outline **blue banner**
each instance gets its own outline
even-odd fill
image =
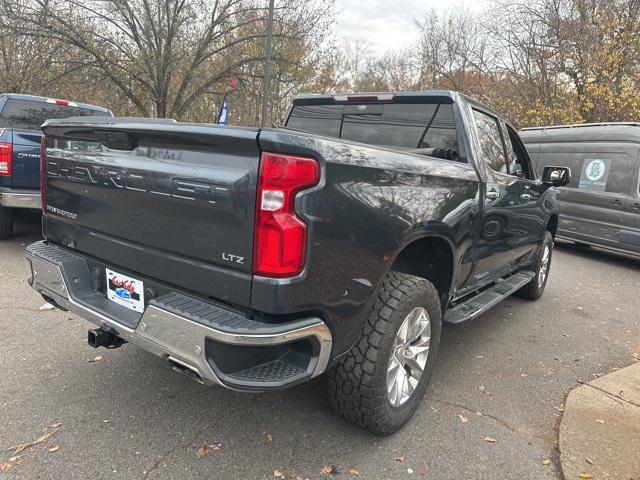
[[[226,94],[223,99],[223,102],[220,111],[218,121],[217,123],[221,125],[227,125],[228,114],[229,108],[228,98]]]

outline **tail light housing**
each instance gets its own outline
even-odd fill
[[[0,175],[6,175],[4,176],[12,175],[13,159],[13,145],[9,143],[0,143]]]
[[[254,274],[271,277],[289,277],[297,275],[304,269],[308,231],[308,225],[295,213],[295,196],[300,191],[318,185],[320,177],[320,166],[315,158],[264,152],[261,157],[258,185],[254,253]]]
[[[41,203],[42,211],[46,212],[46,162],[46,138],[43,134],[41,138],[40,149],[40,183]]]

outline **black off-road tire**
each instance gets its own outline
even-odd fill
[[[415,276],[391,271],[384,279],[374,306],[363,327],[360,340],[327,374],[328,390],[331,404],[335,411],[349,421],[375,434],[388,434],[393,433],[409,420],[422,401],[435,364],[441,332],[441,309],[439,297],[436,289],[429,281]],[[408,314],[416,307],[422,307],[427,310],[431,323],[431,340],[429,353],[422,376],[411,397],[403,404],[397,407],[392,406],[387,397],[386,382],[388,366],[396,334]]]
[[[8,239],[12,235],[13,227],[13,209],[0,206],[0,240]]]
[[[536,273],[532,280],[526,285],[516,292],[517,296],[531,300],[535,300],[541,297],[548,281],[550,268],[551,267],[554,242],[552,234],[548,231],[546,231],[541,244],[538,249],[536,261],[532,267],[532,268]],[[548,264],[545,279],[540,285],[541,266],[546,245],[549,247],[549,251]]]

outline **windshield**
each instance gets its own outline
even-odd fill
[[[442,148],[457,150],[457,139],[452,103],[435,103],[431,104],[392,104],[302,105],[294,106],[286,126],[299,130],[373,145],[405,149]]]
[[[111,116],[108,112],[78,107],[60,105],[53,103],[48,103],[40,101],[9,99],[0,113],[0,128],[7,128],[31,130],[39,130],[44,121],[48,119],[56,119],[73,117],[78,116]]]

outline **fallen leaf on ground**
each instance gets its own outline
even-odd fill
[[[331,466],[326,465],[322,467],[321,472],[324,475],[332,474],[333,475],[338,475],[339,473],[339,467],[335,465],[331,465]]]
[[[58,428],[62,425],[61,421],[60,423],[56,423],[51,425],[50,427],[53,428]]]
[[[352,467],[349,471],[349,473],[353,476],[359,476],[359,471],[357,469],[353,468]]]
[[[56,447],[53,447],[47,450],[51,453],[53,453],[59,450],[59,446],[54,446]]]
[[[97,356],[92,359],[87,360],[88,363],[91,363],[100,361],[102,358],[102,356]]]
[[[486,388],[484,385],[480,385],[478,388],[484,396],[490,397],[494,396],[494,393],[486,390]]]
[[[33,446],[44,442],[55,433],[58,429],[55,429],[50,432],[48,432],[43,435],[35,440],[31,442],[25,443],[20,444],[8,450],[14,450],[12,456],[16,456],[19,453],[28,448]]]
[[[496,443],[496,439],[493,437],[489,436],[485,436],[483,439],[485,441],[491,443]]]
[[[195,454],[198,459],[199,459],[205,456],[208,452],[208,448],[206,445],[202,445],[204,446],[201,446],[197,449]]]
[[[422,468],[420,471],[420,475],[423,476],[427,476],[427,472],[428,473],[426,468]]]
[[[590,479],[594,477],[590,474],[586,473],[580,473],[579,475],[578,473],[578,478],[585,479]]]
[[[548,465],[552,462],[548,459],[544,459],[542,463],[544,465]]]
[[[285,478],[285,475],[281,470],[277,469],[273,472],[273,476],[277,478]]]
[[[591,459],[587,458],[585,460],[588,464],[593,465],[593,461]]]
[[[8,470],[13,467],[11,466],[13,465],[6,463],[0,463],[0,472],[3,472]]]
[[[595,421],[600,424],[604,424],[605,422],[605,421],[600,419],[596,419]]]
[[[404,461],[406,457],[405,455],[400,455],[394,459],[398,462],[404,462]]]
[[[268,434],[267,433],[266,438],[268,442],[272,442],[273,440],[273,436],[272,434]]]
[[[481,416],[483,415],[482,412],[478,411],[476,411],[475,414],[477,416]]]
[[[208,449],[215,450],[215,451],[220,450],[221,446],[221,443],[212,443],[214,444],[209,444],[207,445]]]
[[[463,423],[467,423],[468,422],[468,418],[461,414],[458,415],[459,420]]]
[[[294,479],[295,480],[304,480],[302,476],[298,475],[296,475]]]
[[[7,460],[11,463],[14,463],[21,458],[22,458],[22,455],[17,455],[19,456],[13,456]]]

